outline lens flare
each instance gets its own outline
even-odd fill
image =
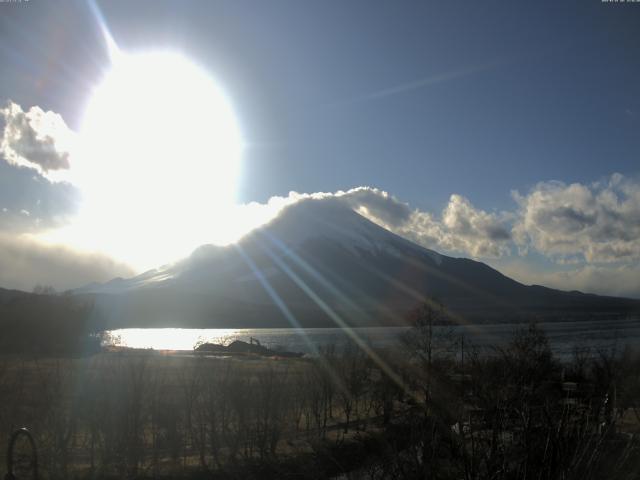
[[[233,111],[225,94],[204,71],[179,54],[168,52],[129,54],[120,53],[112,56],[113,66],[93,93],[86,109],[80,133],[82,161],[75,166],[75,182],[83,190],[83,206],[79,223],[83,228],[74,230],[75,240],[83,236],[94,247],[141,267],[187,255],[200,244],[224,242],[227,225],[232,219],[242,148],[240,131]]]

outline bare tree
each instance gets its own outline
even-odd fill
[[[432,395],[432,386],[434,374],[433,364],[437,353],[448,352],[448,344],[451,343],[452,335],[450,327],[451,319],[443,304],[434,299],[427,299],[410,313],[408,319],[411,329],[401,338],[411,358],[416,364],[417,368],[414,378],[420,384],[416,386],[421,389],[427,406],[430,402]]]

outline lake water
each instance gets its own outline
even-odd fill
[[[281,348],[291,351],[311,353],[318,348],[334,344],[338,349],[353,340],[364,342],[375,347],[390,347],[398,344],[400,336],[408,329],[401,327],[379,327],[375,328],[355,328],[348,331],[338,328],[282,329],[191,329],[173,328],[123,329],[108,331],[104,344],[137,348],[163,350],[192,350],[198,343],[208,342],[225,344],[237,339],[247,341],[252,337],[269,348]],[[575,348],[609,349],[615,346],[622,349],[625,345],[640,348],[640,318],[621,320],[539,323],[548,336],[552,350],[561,357],[570,356]],[[475,345],[481,349],[497,345],[503,345],[509,341],[515,331],[528,326],[521,324],[499,324],[448,327],[434,327],[436,335],[450,330],[454,339],[464,338],[465,348]]]

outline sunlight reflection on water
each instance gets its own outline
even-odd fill
[[[238,337],[244,337],[242,330],[234,329],[196,329],[174,328],[129,328],[109,331],[104,343],[109,345],[143,349],[172,350],[190,350],[202,343],[227,343]]]
[[[341,328],[312,328],[296,330],[283,328],[243,329],[134,328],[107,331],[104,344],[134,348],[164,350],[191,350],[199,344],[205,342],[227,344],[236,339],[246,341],[253,337],[269,348],[309,353],[309,344],[319,347],[333,345],[339,348],[349,342],[349,336]],[[594,349],[630,346],[640,347],[640,318],[631,319],[544,323],[540,324],[547,334],[552,351],[562,356],[571,355],[575,347],[586,347]],[[452,329],[448,327],[435,327],[436,331],[446,328],[452,332],[452,339],[456,342],[464,336],[465,346],[475,345],[482,349],[504,344],[510,340],[515,330],[526,328],[526,324],[457,326]],[[370,328],[354,328],[353,332],[365,342],[375,347],[385,347],[398,345],[400,335],[408,329],[404,327],[374,327]]]

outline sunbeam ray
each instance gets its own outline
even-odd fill
[[[403,389],[405,388],[404,383],[399,375],[390,368],[386,363],[354,330],[350,325],[346,322],[323,300],[313,291],[303,279],[299,276],[280,258],[269,249],[261,245],[262,249],[272,260],[319,308],[338,326],[343,329],[349,337],[391,380]]]
[[[318,360],[320,362],[320,366],[343,391],[347,390],[339,376],[335,372],[320,350],[318,349],[317,345],[311,342],[295,316],[290,310],[251,258],[238,242],[235,246],[240,255],[248,266],[266,292],[293,328],[303,340],[308,348]]]
[[[351,308],[363,315],[368,314],[364,310],[341,291],[330,281],[315,268],[289,247],[281,240],[265,230],[260,232],[267,237],[272,243],[284,253],[286,257],[290,258],[300,267],[334,295]],[[398,315],[394,313],[383,303],[373,299],[378,309],[384,312],[398,324],[402,324],[402,318]],[[351,285],[352,288],[358,289],[357,285]]]
[[[89,8],[97,23],[102,34],[109,57],[112,63],[114,63],[120,53],[119,48],[109,29],[106,21],[99,6],[95,0],[89,0],[88,3]]]
[[[309,341],[300,324],[293,314],[260,270],[255,263],[245,251],[239,243],[234,246],[242,258],[249,267],[254,275],[268,295],[290,324],[295,331],[299,333],[305,343],[312,352],[317,356],[318,352],[316,345]]]

